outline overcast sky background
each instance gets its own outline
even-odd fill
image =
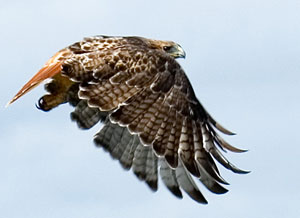
[[[299,203],[300,199],[300,139],[299,135],[300,117],[300,0],[189,0],[113,1],[95,0],[75,1],[11,1],[1,2],[0,13],[1,42],[0,63],[1,84],[0,109],[1,128],[0,135],[0,218],[70,218],[151,217],[268,218],[298,217],[300,213]],[[56,51],[87,36],[98,34],[115,35],[137,35],[158,39],[172,40],[178,43],[185,49],[187,56],[185,60],[179,60],[190,79],[199,99],[212,116],[230,130],[237,132],[237,136],[225,137],[232,144],[251,151],[241,154],[227,154],[228,158],[240,168],[253,171],[247,175],[236,175],[220,167],[221,173],[230,184],[228,193],[224,195],[214,195],[198,184],[210,204],[206,205],[198,204],[185,195],[183,200],[179,200],[171,195],[161,182],[158,192],[154,194],[130,172],[126,172],[101,149],[97,149],[93,144],[92,137],[99,129],[100,124],[88,131],[81,131],[69,120],[70,106],[64,105],[48,113],[37,110],[35,104],[44,93],[43,87],[39,87],[19,100],[8,108],[4,109],[6,103]]]

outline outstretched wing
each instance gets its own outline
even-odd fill
[[[54,79],[45,86],[49,94],[42,97],[39,102],[39,107],[44,110],[49,110],[62,103],[69,102],[76,107],[71,116],[81,128],[89,128],[99,121],[104,119],[105,125],[95,137],[96,144],[101,146],[110,153],[112,157],[118,159],[124,168],[128,169],[132,168],[136,175],[147,183],[152,190],[157,190],[157,175],[158,167],[163,181],[171,192],[178,197],[182,197],[180,188],[187,192],[192,198],[202,203],[207,203],[193,180],[192,176],[198,179],[211,191],[217,193],[223,193],[227,191],[219,183],[228,184],[220,175],[214,160],[236,173],[247,173],[237,168],[226,159],[218,148],[230,150],[234,152],[244,152],[226,143],[217,133],[216,129],[228,135],[233,134],[221,126],[207,113],[197,99],[190,83],[183,70],[173,57],[160,50],[149,47],[145,38],[135,37],[99,37],[88,38],[70,46],[56,54],[37,75],[27,84],[23,88],[12,101],[14,101],[28,90],[50,75]]]
[[[193,199],[201,203],[206,203],[205,199],[198,188],[190,174],[180,161],[178,167],[172,169],[164,157],[158,157],[154,152],[151,146],[144,146],[137,135],[131,134],[126,127],[122,127],[116,124],[114,124],[109,120],[107,112],[101,112],[94,108],[89,107],[86,101],[78,99],[74,105],[76,109],[71,114],[72,120],[77,122],[79,128],[87,129],[92,127],[101,120],[104,121],[104,125],[99,132],[95,135],[94,140],[95,144],[110,153],[111,157],[118,160],[123,168],[127,170],[132,169],[134,173],[140,180],[145,181],[148,186],[154,191],[156,191],[158,187],[158,174],[160,175],[163,182],[172,193],[177,197],[182,198],[181,188]],[[217,194],[222,194],[228,191],[205,173],[199,179],[209,190]],[[73,92],[70,92],[68,99],[74,99]]]

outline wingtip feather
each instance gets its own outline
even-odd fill
[[[236,133],[235,133],[231,131],[230,131],[221,125],[217,122],[216,121],[216,120],[212,118],[212,116],[208,114],[208,118],[212,125],[221,132],[227,135],[236,135]]]
[[[230,151],[232,152],[241,153],[249,151],[247,150],[238,148],[233,146],[227,142],[222,138],[220,136],[216,135],[216,140],[221,147],[225,148]]]

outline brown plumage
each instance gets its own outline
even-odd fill
[[[179,45],[173,42],[146,39],[141,37],[119,37],[98,36],[85,39],[61,50],[48,61],[44,66],[17,94],[9,103],[13,102],[47,78],[53,79],[44,86],[48,93],[39,100],[38,107],[42,110],[47,111],[63,103],[68,102],[76,108],[71,114],[71,119],[77,122],[78,126],[83,129],[89,129],[101,120],[104,124],[102,128],[95,136],[94,140],[97,146],[103,147],[113,158],[118,160],[125,169],[132,169],[139,179],[145,181],[153,191],[157,190],[158,169],[163,182],[175,196],[182,198],[181,188],[192,198],[201,203],[207,203],[193,179],[198,179],[211,191],[218,194],[228,192],[221,184],[228,184],[221,176],[214,162],[214,158],[225,167],[236,173],[247,173],[231,164],[218,149],[239,152],[245,151],[227,144],[217,133],[216,129],[225,134],[231,135],[233,134],[215,121],[202,106],[198,100],[187,77],[175,58],[184,57],[185,53]]]

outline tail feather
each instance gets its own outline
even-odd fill
[[[57,60],[61,55],[61,53],[59,52],[51,58],[44,66],[43,68],[38,71],[38,73],[33,76],[21,89],[7,104],[6,107],[13,103],[14,102],[22,96],[37,86],[42,82],[47,79],[52,77],[57,74],[61,72],[62,68],[62,63]]]

